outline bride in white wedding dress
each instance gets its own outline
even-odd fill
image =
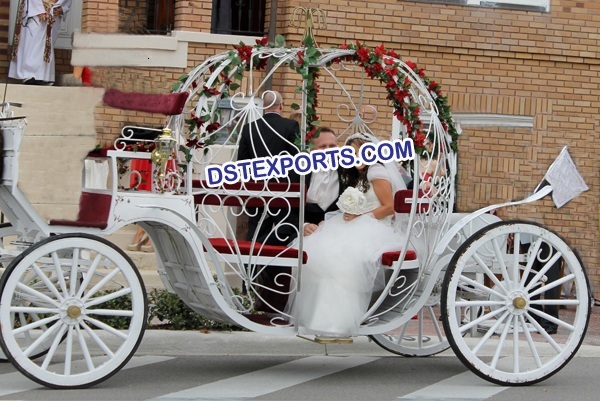
[[[302,266],[301,281],[301,291],[296,305],[298,316],[298,329],[300,334],[313,334],[319,336],[342,337],[356,335],[370,301],[374,285],[378,276],[380,255],[387,251],[398,250],[402,243],[402,237],[394,231],[391,224],[394,213],[393,198],[395,191],[406,188],[402,180],[392,176],[393,172],[381,164],[361,165],[347,170],[341,175],[348,187],[338,202],[341,211],[353,210],[355,214],[346,212],[337,215],[323,222],[313,234],[304,238],[304,249],[308,255],[308,263]],[[357,154],[360,147],[365,143],[374,140],[372,136],[360,133],[351,135],[346,141],[346,145],[352,146]]]

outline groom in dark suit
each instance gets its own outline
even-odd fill
[[[305,211],[304,236],[312,234],[317,228],[319,223],[323,221],[326,213],[338,210],[337,201],[344,188],[340,180],[340,169],[337,170],[323,171],[312,173],[309,178]],[[325,150],[338,147],[337,142],[337,138],[333,130],[327,127],[321,127],[316,138],[312,140],[313,146],[311,150]]]
[[[283,100],[281,94],[276,91],[268,91],[263,94],[264,115],[256,121],[245,125],[242,129],[238,152],[238,160],[252,159],[262,157],[270,157],[283,154],[295,155],[299,152],[295,144],[296,139],[299,135],[299,127],[298,122],[281,116],[283,109]],[[286,217],[288,211],[283,210],[278,213],[271,209],[274,215],[268,214],[262,224],[256,237],[258,242],[274,245],[285,245],[293,240],[296,236],[296,229],[285,225],[278,228],[278,235],[269,234],[273,227],[277,225],[284,219],[293,224],[298,222],[298,212],[293,210],[289,211],[290,215]],[[248,224],[247,240],[252,240],[255,234],[262,215],[262,208],[258,208],[258,213],[251,211]],[[295,172],[291,171],[288,176],[290,182],[299,182],[299,177]]]

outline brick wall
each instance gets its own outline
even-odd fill
[[[9,56],[8,38],[9,30],[9,20],[10,0],[0,0],[0,76],[6,77],[8,72]]]
[[[119,0],[88,0],[83,1],[82,10],[82,24],[81,31],[85,33],[93,32],[102,33],[111,33],[118,32],[119,26]]]

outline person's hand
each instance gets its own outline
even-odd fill
[[[314,224],[310,223],[304,225],[304,236],[308,236],[315,232],[317,230],[318,226]]]
[[[360,216],[361,215],[352,214],[343,212],[343,220],[349,222],[347,221],[351,221]]]

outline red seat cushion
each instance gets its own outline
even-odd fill
[[[106,105],[123,110],[130,110],[154,113],[160,113],[166,115],[177,115],[182,113],[184,106],[189,94],[186,92],[181,92],[166,94],[153,94],[130,92],[124,92],[114,89],[108,89],[104,95],[103,100]]]
[[[60,225],[78,227],[88,227],[105,229],[107,226],[111,203],[112,195],[110,194],[87,192],[83,191],[80,197],[79,211],[77,220],[53,219],[48,223],[51,225]]]
[[[387,252],[383,254],[381,258],[382,262],[383,265],[388,266],[392,266],[393,263],[399,259],[401,252],[402,251],[396,251],[392,252]],[[417,258],[416,252],[412,250],[408,250],[406,253],[405,260],[408,261],[416,260]]]
[[[252,242],[244,240],[236,240],[224,238],[210,238],[209,241],[216,251],[222,254],[232,254],[237,252],[236,243],[240,253],[243,255],[250,255],[272,257],[298,258],[298,249],[290,248],[284,246],[268,245],[264,245],[260,243],[254,243],[254,247],[250,253]],[[308,259],[306,252],[303,253],[302,259],[305,264]]]
[[[394,198],[394,210],[398,213],[410,213],[412,205],[413,190],[400,190],[395,193]],[[417,203],[418,205],[417,209],[417,213],[424,213],[428,211],[429,207],[429,199],[421,189],[418,193]]]

